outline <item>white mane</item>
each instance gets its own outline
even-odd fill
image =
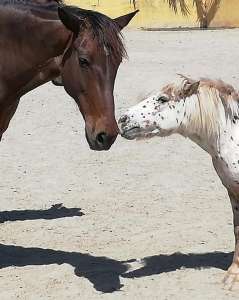
[[[188,122],[185,123],[185,128],[191,132],[200,133],[204,133],[209,138],[213,135],[218,135],[220,132],[220,128],[225,127],[225,125],[231,125],[239,115],[239,96],[232,86],[228,85],[221,81],[214,81],[206,79],[201,79],[198,88],[192,95],[187,98],[187,95],[185,95],[185,99],[186,115],[189,116]],[[182,95],[183,91],[182,86],[176,91]],[[189,79],[185,79],[182,85],[185,85],[185,81]]]

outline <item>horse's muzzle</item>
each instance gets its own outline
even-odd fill
[[[117,134],[113,135],[107,134],[106,132],[102,132],[98,133],[95,137],[91,137],[86,131],[86,138],[91,149],[97,151],[109,150],[114,142],[117,136]]]

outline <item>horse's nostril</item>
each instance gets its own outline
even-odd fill
[[[126,115],[124,115],[120,117],[119,122],[120,123],[125,123],[129,122],[129,117]]]
[[[104,145],[107,140],[107,134],[104,132],[100,132],[102,133],[99,133],[96,137],[97,142],[100,144]]]

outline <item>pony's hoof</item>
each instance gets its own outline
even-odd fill
[[[237,263],[233,263],[229,268],[226,275],[225,276],[223,280],[223,281],[225,288],[231,291],[235,289],[239,290],[239,265]]]

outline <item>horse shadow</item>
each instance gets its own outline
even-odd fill
[[[180,253],[176,253],[168,255],[159,255],[142,258],[143,266],[136,270],[130,272],[130,264],[137,262],[136,258],[125,261],[120,261],[107,257],[100,257],[78,252],[68,252],[49,249],[37,248],[26,248],[18,246],[0,244],[0,268],[4,268],[12,266],[17,267],[22,267],[32,265],[70,264],[74,269],[74,275],[86,278],[92,283],[95,290],[105,293],[111,293],[120,290],[123,286],[120,281],[120,277],[127,278],[137,278],[171,272],[181,268],[195,268],[199,269],[212,267],[226,270],[232,260],[233,253],[216,252],[197,254],[192,253],[186,254]]]
[[[61,202],[58,204],[52,205],[49,209],[41,210],[20,210],[4,211],[0,211],[0,223],[3,223],[7,221],[18,221],[33,220],[44,219],[48,220],[61,218],[77,216],[83,216],[84,214],[81,210],[80,208],[68,208],[63,206]]]

